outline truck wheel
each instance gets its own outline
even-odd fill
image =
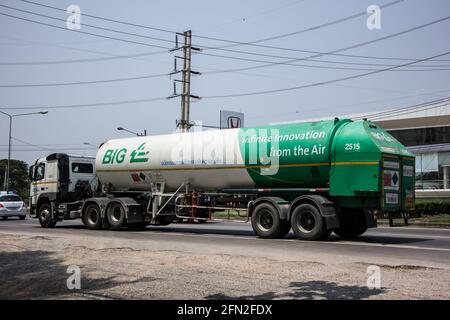
[[[38,209],[38,214],[37,212],[39,222],[42,228],[54,228],[57,222],[52,217],[52,208],[50,204],[48,203],[43,203]]]
[[[324,220],[319,211],[316,207],[308,203],[304,203],[295,208],[292,214],[291,219],[291,225],[294,232],[299,239],[304,240],[318,240],[326,238],[330,233],[326,228]]]
[[[118,229],[125,225],[126,221],[125,210],[121,204],[116,202],[112,202],[108,207],[106,216],[111,229]]]
[[[340,228],[334,229],[334,233],[343,238],[348,239],[355,238],[363,234],[367,229],[367,225],[366,220],[364,214],[361,210],[356,210],[352,211],[350,210],[343,213],[340,218]]]
[[[99,207],[95,204],[89,204],[85,209],[83,215],[83,222],[86,226],[88,229],[95,230],[101,229],[102,223],[101,212]]]
[[[289,230],[286,231],[286,227],[280,218],[278,212],[274,206],[268,203],[262,203],[257,205],[252,214],[251,221],[254,232],[260,237],[269,239],[274,238],[279,238],[284,236]]]

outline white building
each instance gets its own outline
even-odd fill
[[[360,119],[366,118],[372,121],[388,131],[401,142],[413,153],[416,155],[416,189],[450,189],[450,99],[441,99],[439,102],[423,104],[412,107],[404,108],[395,108],[390,110],[360,114],[355,114],[339,117],[342,118]],[[299,122],[318,120],[323,120],[323,118],[298,121]]]

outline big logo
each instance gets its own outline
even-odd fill
[[[116,149],[110,149],[106,150],[102,160],[102,164],[112,164],[117,163],[119,164],[124,162],[127,152],[127,148],[118,148]],[[130,163],[141,163],[149,161],[148,153],[150,152],[145,150],[145,143],[143,143],[130,153]]]
[[[102,162],[104,164],[123,163],[124,160],[126,155],[127,150],[126,148],[123,148],[119,149],[107,149],[105,153]]]

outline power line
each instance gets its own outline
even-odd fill
[[[355,119],[369,118],[370,117],[371,119],[390,116],[393,115],[397,115],[402,114],[406,112],[417,111],[424,111],[420,108],[429,107],[431,104],[434,108],[441,107],[443,103],[444,105],[450,102],[450,97],[445,97],[439,99],[433,100],[411,106],[404,107],[388,110],[370,114],[366,114],[362,116],[355,117]],[[425,109],[423,110],[429,110],[427,109],[429,108]]]
[[[363,42],[348,46],[338,49],[323,53],[313,55],[308,57],[292,59],[284,61],[265,64],[249,67],[240,68],[207,72],[210,73],[223,73],[241,71],[263,68],[272,66],[285,64],[308,59],[315,58],[333,53],[344,51],[361,47],[366,45],[371,44],[388,39],[414,31],[448,20],[450,16],[448,16],[418,26],[385,36],[375,39]]]
[[[315,68],[323,69],[342,70],[366,71],[377,70],[372,68],[366,68],[344,67],[337,67],[318,65],[298,64],[286,62],[276,62],[264,60],[259,60],[253,59],[228,56],[212,54],[205,53],[199,52],[198,54],[209,56],[222,58],[236,60],[253,62],[262,63],[266,63],[266,67],[273,65],[285,65],[298,67]],[[449,68],[436,68],[433,66],[417,66],[420,67],[427,67],[430,69],[411,69],[393,70],[402,72],[407,71],[446,71],[450,70]],[[227,72],[232,72],[252,69],[256,67],[246,67],[241,69],[221,70],[203,72],[203,74],[213,74]],[[308,57],[304,58],[293,58],[292,61],[308,59]],[[257,66],[257,68],[261,68],[263,66]],[[396,66],[392,64],[388,66]]]
[[[39,149],[48,151],[52,151],[54,150],[50,149],[36,145],[30,143],[14,137],[11,137],[11,139],[22,143],[23,144],[30,146],[39,148]],[[16,151],[18,150],[13,150]]]
[[[85,108],[105,106],[113,105],[134,104],[147,102],[160,101],[167,101],[166,97],[158,97],[156,98],[148,98],[132,100],[117,101],[107,102],[94,103],[84,104],[60,105],[47,106],[43,106],[35,107],[37,106],[21,107],[0,107],[0,110],[17,110],[40,109],[58,109],[81,108]]]
[[[334,64],[353,65],[376,66],[395,66],[392,64],[367,63],[356,62],[340,61],[327,60],[321,59],[310,59],[306,59],[312,62],[320,62]],[[288,56],[278,55],[258,53],[239,50],[222,49],[223,51],[252,55],[267,57],[271,57],[281,59],[301,59],[303,58]],[[219,57],[224,58],[229,58],[241,60],[245,60],[257,62],[261,62],[260,60],[256,60],[234,57],[226,56],[206,53],[202,53],[203,55]],[[450,65],[421,65],[415,67],[450,67]],[[324,52],[320,52],[320,54],[325,54]],[[412,60],[417,60],[416,58]],[[205,47],[208,48],[210,47]]]
[[[88,35],[104,38],[135,44],[159,48],[168,49],[170,49],[165,47],[141,42],[119,38],[104,35],[78,30],[70,30],[66,28],[34,20],[26,18],[16,16],[0,12],[0,15],[6,16],[12,18],[29,22],[59,29]]]
[[[322,54],[323,52],[314,51],[289,48],[258,44],[259,42],[268,41],[268,40],[263,39],[247,42],[242,42],[198,35],[193,36],[195,37],[210,40],[220,41],[237,45],[250,45],[256,47],[271,49],[276,49],[285,51],[298,52],[313,54]],[[180,34],[180,33],[166,29],[128,22],[116,19],[107,18],[99,16],[83,13],[84,16],[111,22],[158,31],[175,34]],[[326,53],[329,55],[346,57],[370,59],[392,60],[403,61],[414,61],[418,59],[414,58],[385,57],[358,55],[331,53]],[[356,15],[352,15],[347,17],[298,31],[288,33],[286,34],[302,33],[323,28],[349,19]],[[64,9],[27,0],[17,0],[19,1],[55,10],[65,12],[67,11]],[[397,0],[381,6],[379,8],[385,8],[404,1],[406,0]],[[199,45],[208,49],[216,49],[225,50],[225,47],[208,47],[201,45]],[[435,60],[438,61],[450,61],[450,60]],[[362,12],[356,14],[361,15],[364,13]],[[282,34],[277,37],[283,36]]]
[[[71,146],[75,146],[79,147],[85,145],[81,143],[51,143],[53,144],[48,144],[32,145],[35,146],[44,147],[63,146],[67,146],[67,147]],[[16,145],[13,146],[17,147],[25,147],[28,145],[22,142],[22,144]],[[8,147],[7,143],[2,145],[0,145],[0,147]],[[99,143],[92,143],[95,144],[101,144]]]
[[[118,33],[128,35],[145,38],[169,43],[173,43],[172,42],[171,40],[165,39],[134,33],[127,32],[119,30],[102,27],[84,23],[83,22],[83,26],[85,26],[89,27],[106,31]],[[0,7],[4,7],[13,10],[30,14],[37,16],[55,20],[60,21],[66,22],[66,19],[59,18],[43,14],[38,13],[31,11],[17,8],[5,5],[0,4]]]
[[[163,53],[167,53],[167,49],[163,51],[158,51],[142,53],[138,54],[126,55],[121,55],[109,57],[95,58],[85,59],[65,60],[43,61],[36,61],[14,62],[0,62],[0,65],[4,66],[27,65],[42,65],[65,64],[76,63],[95,62],[113,60],[128,58],[136,58],[150,55],[154,55]]]
[[[195,36],[199,38],[218,41],[232,43],[231,45],[221,47],[211,48],[209,49],[220,49],[230,47],[245,45],[257,46],[256,44],[273,40],[275,40],[312,31],[313,31],[327,27],[367,15],[367,11],[363,11],[358,13],[342,18],[329,22],[319,25],[311,27],[288,33],[282,34],[261,39],[248,42],[241,42],[211,37],[201,36]],[[380,6],[380,9],[384,9],[389,7],[400,3],[405,0],[397,0],[384,5]]]
[[[58,86],[81,85],[94,84],[105,83],[118,82],[127,81],[147,79],[168,76],[166,72],[165,74],[157,74],[140,76],[124,78],[120,78],[100,80],[85,81],[75,82],[53,83],[26,84],[0,84],[0,88],[17,88],[40,87],[51,87]]]
[[[253,119],[264,118],[284,116],[302,113],[308,111],[314,111],[331,110],[349,107],[364,105],[383,102],[400,100],[415,97],[417,97],[417,94],[403,96],[383,99],[379,99],[361,102],[348,104],[344,104],[336,106],[330,106],[322,108],[318,108],[297,110],[292,112],[281,113],[275,114],[269,114],[250,117],[245,117],[248,119]],[[449,92],[450,90],[442,90],[438,91],[426,94],[425,92],[421,95],[433,95],[437,93],[445,92]]]
[[[28,152],[45,151],[52,152],[59,151],[57,152],[64,151],[71,151],[92,150],[92,148],[86,148],[78,147],[82,145],[80,144],[63,144],[43,145],[39,145],[31,143],[15,137],[11,137],[11,139],[19,142],[23,144],[24,145],[15,145],[13,151],[14,152]],[[55,149],[47,148],[47,146],[66,146],[66,148],[57,147],[59,149]],[[16,147],[33,147],[36,149],[16,149]],[[69,147],[70,146],[78,146],[73,148]],[[4,150],[0,149],[0,151],[6,151],[7,149]],[[7,145],[2,145],[0,146],[4,147]]]
[[[373,121],[381,121],[393,115],[397,115],[400,116],[405,115],[411,113],[411,110],[406,110],[393,114],[389,114],[381,116],[370,118]],[[425,107],[421,109],[417,109],[413,111],[420,112],[427,111],[432,109],[436,109],[446,105],[449,102],[439,105],[434,105]]]
[[[160,28],[154,27],[133,23],[102,17],[90,14],[84,13],[83,12],[83,16],[89,17],[92,18],[99,19],[111,22],[113,22],[121,24],[144,28],[156,31],[175,34],[178,32]],[[48,5],[27,0],[17,0],[19,1],[32,4],[39,6],[64,12],[66,12],[66,9],[64,9]]]
[[[422,59],[391,67],[360,74],[345,77],[326,81],[322,82],[318,82],[304,85],[278,89],[269,90],[252,92],[232,94],[223,95],[207,96],[202,97],[205,99],[213,99],[222,98],[237,97],[258,95],[275,93],[303,89],[307,88],[320,86],[332,83],[349,80],[379,73],[388,71],[421,62],[444,56],[450,54],[450,51]]]
[[[162,50],[128,55],[114,54],[110,52],[99,51],[97,50],[84,49],[77,47],[68,46],[55,43],[42,42],[8,36],[3,35],[2,37],[4,37],[18,41],[29,43],[33,45],[56,47],[59,48],[77,51],[104,55],[108,57],[95,58],[81,59],[63,60],[29,61],[18,61],[0,62],[0,66],[2,65],[6,66],[23,65],[38,65],[65,64],[75,63],[90,62],[94,62],[111,60],[122,59],[131,59],[149,61],[146,59],[136,59],[141,57],[165,53],[167,54],[167,50]],[[81,42],[84,43],[98,41],[97,39],[93,40]]]

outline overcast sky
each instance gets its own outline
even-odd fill
[[[14,117],[12,158],[32,163],[38,158],[55,151],[89,155],[95,155],[95,148],[82,144],[86,142],[96,145],[107,139],[130,136],[115,129],[120,126],[136,131],[146,130],[151,134],[169,133],[173,131],[180,112],[180,103],[178,99],[78,108],[51,108],[57,106],[103,103],[157,98],[171,95],[174,81],[167,76],[134,80],[79,85],[24,87],[10,87],[13,85],[67,83],[126,78],[169,73],[173,68],[173,54],[153,46],[172,47],[173,43],[146,38],[150,37],[174,41],[174,34],[89,18],[84,13],[174,31],[193,30],[193,45],[201,48],[226,46],[230,43],[195,37],[200,36],[247,42],[285,34],[321,25],[364,12],[371,4],[384,5],[395,0],[310,0],[296,1],[292,0],[162,1],[92,1],[38,1],[42,3],[64,9],[74,3],[81,8],[81,31],[134,41],[140,44],[103,38],[68,30],[64,21],[70,14],[17,0],[2,0],[0,4],[62,19],[55,20],[0,6],[1,13],[59,26],[55,28],[0,15],[0,109],[11,114],[49,109],[48,115]],[[206,98],[191,104],[191,120],[201,121],[207,125],[218,125],[220,109],[245,112],[246,126],[264,125],[268,123],[375,111],[411,105],[448,96],[450,89],[450,54],[437,59],[448,61],[424,62],[408,68],[415,71],[388,71],[331,84],[274,93],[226,98]],[[354,55],[411,59],[422,59],[450,51],[450,19],[405,34],[340,52],[349,56],[325,55],[317,58],[321,62],[305,60],[293,62],[304,66],[273,65],[243,71],[207,73],[213,71],[238,69],[257,66],[265,63],[196,54],[192,61],[192,69],[205,73],[192,79],[192,93],[203,97],[263,91],[301,86],[346,77],[413,61],[385,59],[359,58]],[[446,17],[450,15],[450,0],[405,0],[381,10],[381,30],[368,30],[366,22],[368,15],[362,15],[313,30],[259,43],[263,45],[317,52],[328,52],[390,35]],[[261,55],[301,58],[312,54],[264,47],[239,45],[227,49],[261,54],[255,55],[205,48],[204,53],[248,59],[281,62],[289,59]],[[7,158],[8,136],[8,117],[0,114],[0,158]],[[83,60],[95,60],[75,63],[31,64],[11,64],[7,63]],[[159,52],[163,53],[102,61],[95,58]],[[142,35],[138,37],[88,27],[82,23]],[[439,70],[425,71],[430,65]],[[7,108],[37,108],[28,110]]]

